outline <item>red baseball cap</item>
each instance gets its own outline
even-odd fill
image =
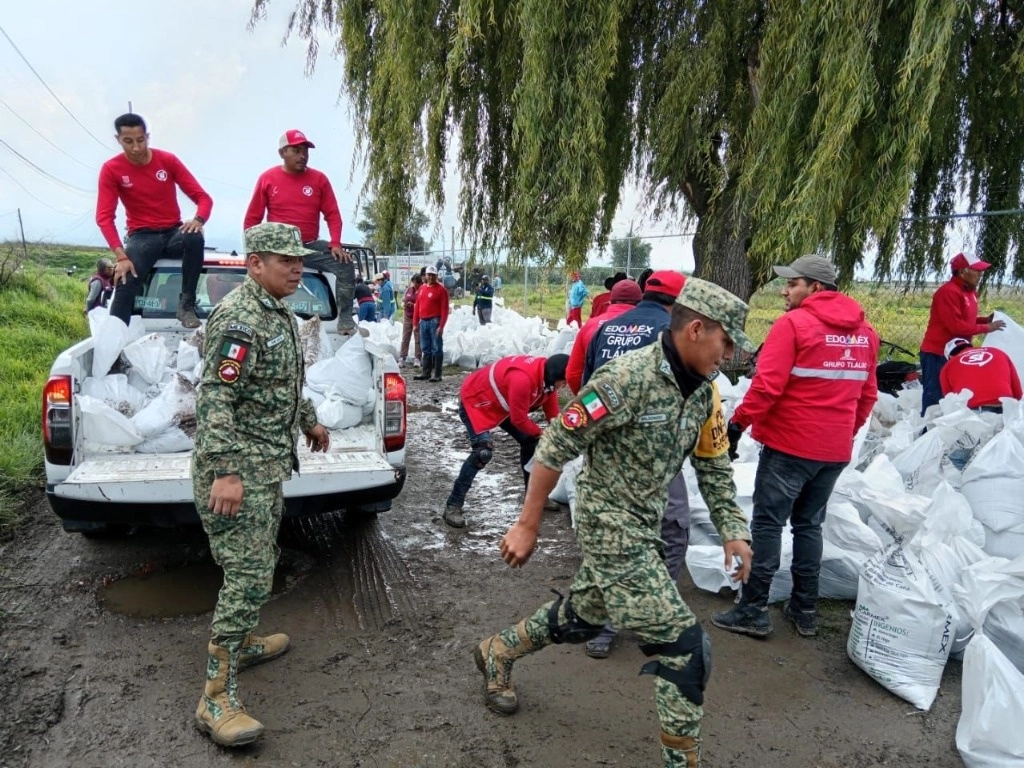
[[[685,276],[678,272],[668,270],[654,271],[648,278],[646,282],[646,291],[652,291],[665,294],[670,296],[674,299],[678,297],[685,283]]]
[[[988,269],[991,265],[987,262],[979,260],[972,263],[968,259],[966,255],[962,253],[958,253],[950,262],[950,267],[953,273],[965,268],[969,268],[980,271]]]
[[[279,149],[289,146],[299,146],[304,145],[311,149],[316,147],[305,135],[302,131],[295,129],[290,129],[280,136],[279,143]]]

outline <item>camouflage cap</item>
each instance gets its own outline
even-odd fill
[[[269,222],[256,225],[245,230],[244,235],[245,253],[272,253],[292,257],[303,257],[317,254],[317,252],[304,247],[299,229],[293,225]]]
[[[690,277],[686,281],[676,300],[677,303],[703,315],[708,318],[721,324],[729,337],[737,347],[752,353],[756,348],[743,331],[749,307],[737,297],[720,286],[701,279]]]

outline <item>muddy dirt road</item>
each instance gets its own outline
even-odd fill
[[[0,549],[0,767],[71,766],[335,766],[373,768],[653,767],[661,764],[651,678],[637,674],[643,659],[632,636],[621,634],[609,659],[587,659],[581,646],[553,646],[517,664],[515,677],[523,708],[511,719],[487,712],[470,650],[480,638],[514,622],[570,583],[577,559],[567,512],[547,514],[538,551],[524,570],[511,571],[497,557],[497,539],[516,515],[522,494],[514,444],[499,432],[495,459],[481,475],[467,503],[469,528],[453,532],[438,514],[467,446],[454,409],[459,376],[449,374],[442,385],[410,381],[409,481],[392,511],[368,522],[332,517],[284,528],[276,595],[263,612],[262,628],[291,634],[294,649],[280,660],[243,672],[241,689],[246,706],[268,729],[263,741],[232,754],[213,745],[193,727],[193,714],[203,681],[209,614],[219,582],[201,531],[137,532],[120,541],[95,541],[64,533],[42,497],[31,503],[19,535]],[[850,604],[830,607],[821,638],[800,640],[773,608],[776,632],[767,642],[732,636],[710,627],[709,614],[728,605],[731,598],[696,592],[684,573],[683,594],[713,636],[715,669],[705,701],[704,766],[962,767],[953,740],[960,704],[960,664],[951,661],[933,710],[924,714],[883,690],[854,667],[844,654]]]

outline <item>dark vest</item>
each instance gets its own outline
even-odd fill
[[[645,347],[656,341],[662,330],[670,324],[670,314],[661,304],[649,301],[641,301],[635,308],[603,323],[592,338],[587,350],[582,381],[584,385],[597,369],[609,361],[627,352]]]

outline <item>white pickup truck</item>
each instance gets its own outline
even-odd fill
[[[93,338],[87,338],[61,353],[54,362],[41,399],[47,497],[65,530],[97,536],[137,526],[172,526],[199,522],[194,504],[190,470],[190,453],[137,453],[130,449],[115,451],[90,448],[103,443],[102,435],[84,435],[83,414],[76,399],[81,394],[83,381],[93,373]],[[299,440],[300,470],[284,483],[285,516],[306,516],[341,510],[371,514],[388,510],[405,483],[406,385],[394,358],[367,340],[362,341],[371,360],[373,387],[377,394],[372,411],[358,425],[331,431],[331,445],[328,453],[310,453]],[[137,303],[148,333],[159,333],[170,350],[177,350],[180,340],[190,334],[174,319],[181,284],[180,261],[159,261]],[[317,315],[331,331],[327,337],[337,347],[333,275],[308,270],[297,293],[286,299],[301,319]],[[198,314],[204,319],[232,281],[240,282],[245,273],[244,258],[234,255],[207,253],[197,293]]]

